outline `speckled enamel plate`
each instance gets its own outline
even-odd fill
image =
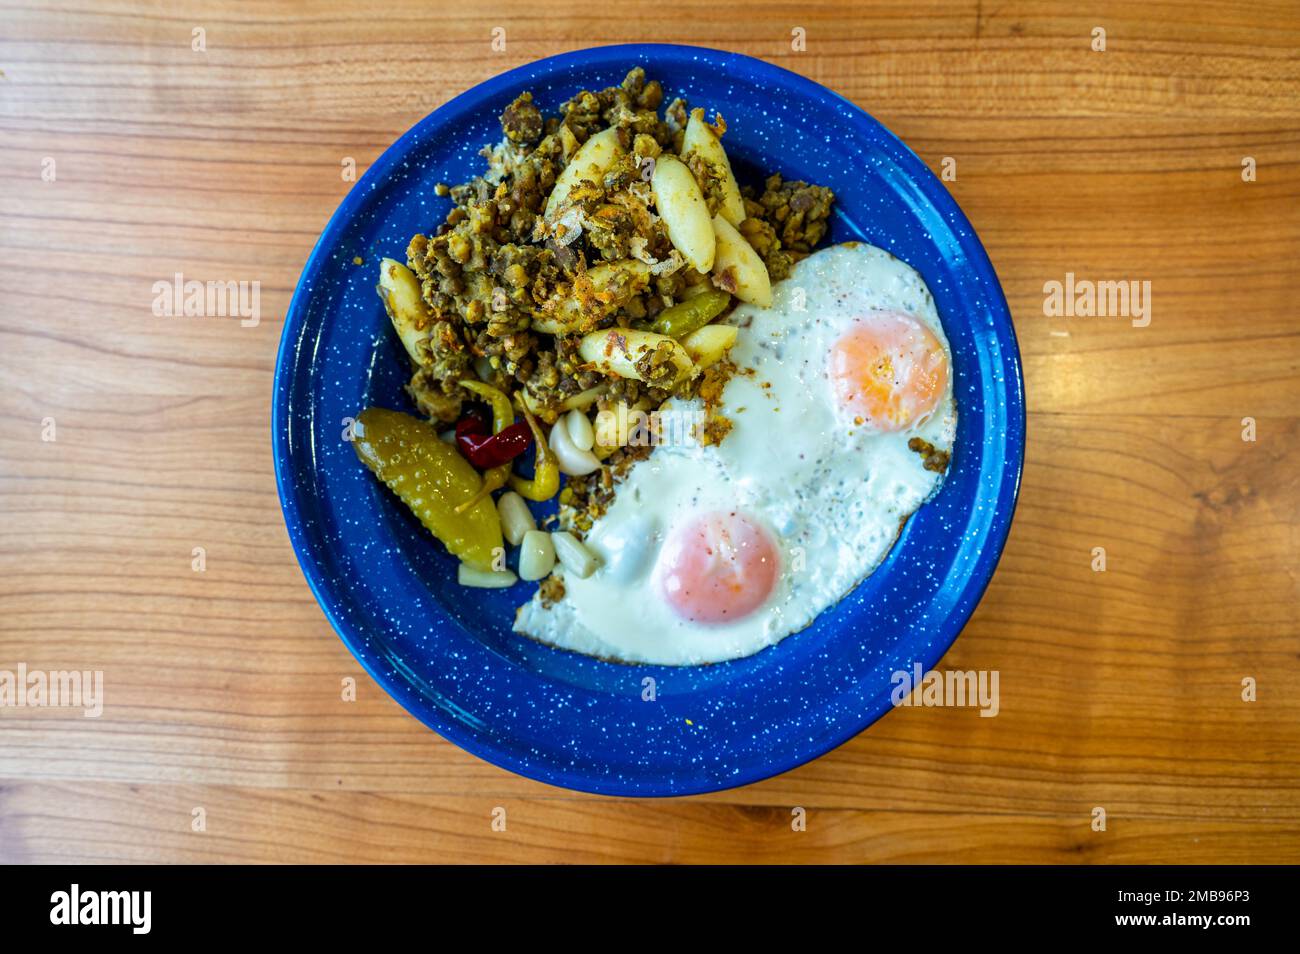
[[[1018,350],[1004,296],[980,241],[944,187],[902,142],[853,104],[805,78],[746,56],[683,46],[627,45],[567,53],[507,72],[452,100],[401,137],[350,190],[308,260],[287,316],[277,365],[272,426],[277,478],[288,530],[305,574],[330,621],[361,664],[398,702],[442,736],[496,765],[555,785],[618,795],[680,795],[742,785],[793,768],[850,739],[889,710],[892,673],[936,664],[968,619],[993,574],[1013,514],[1022,463],[1025,424]],[[728,122],[726,145],[742,184],[770,171],[832,187],[837,197],[831,240],[865,239],[916,267],[932,289],[953,352],[959,421],[953,464],[941,492],[912,518],[882,567],[806,630],[747,659],[695,669],[614,665],[539,644],[510,632],[515,609],[531,595],[528,583],[504,591],[463,589],[456,582],[455,562],[360,464],[343,436],[345,420],[368,405],[410,409],[402,390],[408,368],[374,290],[379,257],[403,258],[410,235],[437,227],[450,205],[432,191],[436,182],[462,182],[483,168],[479,148],[500,138],[499,113],[518,93],[530,89],[548,114],[578,89],[615,85],[634,64],[662,82],[668,95],[723,112]]]

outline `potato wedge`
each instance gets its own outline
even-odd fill
[[[693,175],[684,163],[673,157],[665,155],[657,158],[651,182],[657,210],[665,225],[672,244],[698,272],[708,272],[713,267],[716,241],[714,231],[710,225],[708,209],[702,193]]]
[[[765,265],[757,253],[746,240],[720,213],[712,221],[716,239],[716,254],[712,272],[713,282],[715,286],[734,295],[742,301],[765,307],[772,305],[772,295],[770,278]]]
[[[612,403],[605,409],[598,412],[594,424],[595,442],[592,451],[598,459],[604,460],[631,441],[642,443],[650,440],[651,419],[649,415],[649,402],[642,399],[633,406],[621,400]]]
[[[571,158],[581,145],[577,142],[576,138],[568,126],[561,125],[558,135],[562,152],[566,159]]]
[[[600,384],[566,398],[561,404],[561,410],[565,411],[580,410],[585,411],[600,397],[606,392],[607,388],[606,384]]]
[[[544,210],[544,217],[549,218],[563,205],[573,187],[585,178],[598,183],[622,152],[616,127],[611,127],[591,136],[581,145],[557,178]]]
[[[621,307],[634,296],[646,288],[651,277],[649,265],[636,259],[628,259],[615,262],[601,263],[588,269],[585,276],[591,287],[576,287],[557,304],[554,309],[532,320],[533,330],[549,334],[571,333],[586,330],[596,321]]]
[[[607,385],[603,383],[573,395],[561,402],[557,410],[552,411],[545,408],[527,389],[522,389],[518,392],[524,405],[532,413],[549,424],[554,424],[561,414],[575,409],[584,411],[591,407],[607,390]]]
[[[393,325],[407,352],[415,363],[422,366],[428,364],[431,360],[428,338],[431,321],[431,316],[422,298],[420,283],[407,266],[391,258],[383,258],[380,264],[380,275],[377,290]]]
[[[721,203],[719,213],[734,226],[739,226],[746,216],[744,202],[725,150],[714,127],[704,121],[704,109],[697,108],[692,111],[684,132],[681,154],[686,159],[693,153],[714,167],[720,175]]]
[[[689,355],[680,343],[668,336],[634,329],[613,328],[587,334],[581,341],[579,351],[584,360],[593,364],[603,371],[623,377],[645,381],[654,385],[666,387],[694,372],[694,366]],[[637,362],[649,353],[661,348],[675,371],[661,377],[652,374],[648,376],[638,369]]]
[[[738,328],[730,325],[712,324],[697,329],[681,339],[681,343],[698,369],[704,369],[718,362],[735,343],[738,337]]]

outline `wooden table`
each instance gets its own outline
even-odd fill
[[[0,861],[1300,862],[1300,452],[1300,349],[1294,287],[1300,248],[1300,9],[1293,3],[997,3],[757,4],[740,16],[723,4],[668,0],[644,7],[557,3],[540,19],[524,5],[355,0],[347,4],[67,2],[4,4],[0,24],[0,358],[0,670],[102,669],[106,705],[98,720],[64,709],[0,709]],[[268,434],[272,373],[283,314],[308,251],[350,184],[340,173],[349,156],[359,172],[430,108],[504,69],[574,47],[638,40],[686,42],[745,51],[813,78],[850,97],[903,137],[937,173],[954,158],[953,193],[981,233],[1011,303],[1024,360],[1031,431],[1020,508],[995,581],[941,668],[999,671],[1002,712],[991,719],[972,709],[901,709],[827,757],[763,784],[700,798],[642,802],[578,795],[522,779],[477,760],[420,726],[361,671],[318,610],[291,552],[276,496]],[[155,317],[153,283],[186,278],[261,282],[261,322]],[[1151,322],[1046,315],[1044,283],[1074,280],[1151,282]],[[792,808],[807,810],[807,831],[792,831]],[[357,679],[356,702],[340,698],[344,678]],[[507,831],[491,828],[495,807],[508,810]]]

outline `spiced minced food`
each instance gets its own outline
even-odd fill
[[[544,117],[528,92],[521,95],[501,113],[502,141],[482,150],[488,169],[464,185],[436,187],[439,195],[449,195],[455,204],[435,233],[414,235],[406,253],[427,310],[429,360],[417,368],[407,388],[421,412],[441,428],[456,423],[472,396],[459,382],[477,378],[512,396],[544,422],[553,423],[570,402],[601,387],[593,405],[600,411],[622,402],[649,413],[671,396],[717,398],[735,367],[725,360],[677,384],[666,354],[652,352],[639,359],[642,380],[606,373],[581,357],[578,346],[584,334],[611,327],[646,329],[663,310],[707,290],[735,291],[733,275],[696,272],[670,242],[664,222],[654,213],[650,182],[654,162],[667,153],[683,159],[694,174],[712,216],[724,202],[722,172],[695,153],[680,157],[690,108],[680,97],[663,106],[664,89],[638,66],[617,87],[580,92],[561,106],[559,116]],[[745,217],[737,229],[762,259],[773,282],[781,279],[825,237],[834,194],[828,188],[771,175],[760,189],[741,187]],[[610,503],[616,480],[652,447],[638,446],[610,451],[598,472],[570,478],[563,493],[561,522],[580,532]],[[620,155],[597,180],[582,179],[570,188],[560,209],[544,215],[551,193],[568,160],[591,136],[615,128]],[[592,281],[592,268],[630,260],[648,265],[648,278]],[[714,442],[724,439],[730,422],[709,418],[701,439]],[[548,333],[559,313],[567,315],[563,331]],[[717,115],[710,127],[721,136],[726,122]]]

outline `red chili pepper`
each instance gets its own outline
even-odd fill
[[[490,435],[491,431],[488,419],[485,412],[477,406],[472,406],[465,410],[465,415],[456,423],[455,434],[458,439],[463,435]]]
[[[486,470],[509,461],[525,452],[532,443],[532,435],[527,425],[521,422],[513,424],[494,435],[481,431],[474,431],[470,418],[463,418],[457,425],[456,443],[464,455],[477,469]]]

